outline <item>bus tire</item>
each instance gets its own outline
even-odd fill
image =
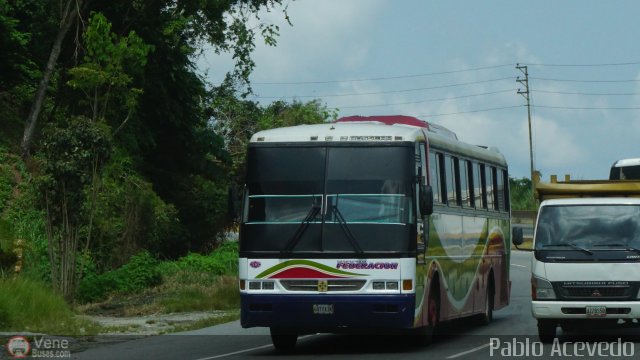
[[[539,340],[543,343],[552,343],[556,335],[556,322],[552,320],[548,319],[538,319],[537,323],[538,333]]]
[[[437,332],[439,328],[440,318],[440,298],[439,283],[436,282],[432,287],[429,292],[429,296],[427,304],[427,315],[429,324],[425,329],[425,335],[426,341],[430,343],[437,336]]]
[[[479,315],[478,319],[480,325],[488,325],[492,322],[493,318],[493,314],[495,293],[494,288],[493,281],[491,280],[485,293],[485,301],[484,312]]]
[[[270,331],[272,342],[276,350],[280,352],[290,352],[294,350],[297,342],[298,335],[294,333],[289,332],[278,329],[271,328]]]

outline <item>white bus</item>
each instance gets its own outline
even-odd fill
[[[509,304],[510,219],[507,164],[498,150],[462,143],[450,130],[409,117],[400,116],[345,117],[333,123],[299,126],[262,131],[253,136],[248,147],[246,180],[239,238],[240,246],[239,272],[241,299],[241,323],[243,327],[269,327],[274,345],[280,351],[295,347],[298,335],[321,332],[388,332],[411,329],[428,336],[441,321],[473,315],[486,324],[492,320],[492,312]]]

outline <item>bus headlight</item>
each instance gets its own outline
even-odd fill
[[[399,288],[398,282],[390,281],[376,281],[372,282],[372,289],[375,290],[398,290]]]
[[[249,289],[252,290],[274,290],[275,286],[274,282],[272,281],[250,281],[249,284]]]
[[[532,300],[550,300],[557,299],[551,283],[547,280],[535,277],[532,277],[531,282],[531,292]]]

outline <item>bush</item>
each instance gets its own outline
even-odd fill
[[[100,274],[96,274],[94,269],[89,266],[85,268],[85,275],[80,284],[77,298],[81,302],[88,302],[102,299],[107,295],[114,292],[125,293],[130,293],[143,290],[143,289],[160,284],[162,279],[158,270],[158,261],[146,251],[132,257],[128,263],[117,269]]]
[[[170,275],[182,270],[187,270],[197,272],[206,272],[213,275],[233,275],[237,274],[238,268],[238,244],[234,242],[225,242],[217,249],[208,255],[203,255],[195,253],[191,253],[175,261],[162,263],[159,268],[162,275]]]

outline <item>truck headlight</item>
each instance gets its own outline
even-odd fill
[[[531,290],[532,300],[550,300],[557,299],[551,283],[547,280],[535,277],[532,277],[531,282]]]

